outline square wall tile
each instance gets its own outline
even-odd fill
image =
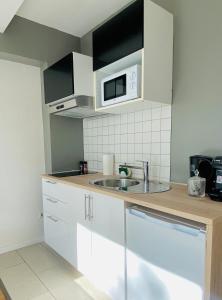
[[[161,117],[161,108],[156,108],[152,109],[152,120],[159,120]]]
[[[135,133],[139,133],[143,132],[143,123],[141,122],[137,122],[139,123],[135,123]]]
[[[143,131],[144,133],[149,132],[152,130],[152,122],[150,121],[144,121],[143,124]]]
[[[152,153],[151,158],[151,165],[156,166],[160,166],[161,158],[160,160],[160,155],[153,155]]]
[[[160,154],[161,150],[161,144],[159,143],[152,143],[151,148],[151,154]]]
[[[152,131],[160,131],[161,126],[160,119],[155,119],[157,120],[152,120]]]
[[[161,118],[171,118],[171,105],[164,105],[166,106],[162,106],[161,113]]]
[[[161,139],[160,131],[155,131],[153,132],[152,133],[152,141],[151,139],[152,143],[160,143]]]
[[[161,132],[161,142],[170,142],[171,138],[171,131],[170,130],[164,131],[166,130],[162,131]]]
[[[152,117],[151,110],[147,110],[143,111],[143,122],[151,120]]]
[[[168,119],[161,119],[161,130],[171,130],[171,118],[166,118]]]
[[[170,143],[161,143],[161,154],[164,154],[169,155],[170,153]]]

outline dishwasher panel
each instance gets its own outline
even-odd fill
[[[165,214],[161,214],[151,211],[142,209],[139,207],[132,207],[127,209],[126,216],[126,221],[127,229],[126,233],[127,247],[126,253],[127,265],[127,300],[203,300],[203,292],[205,268],[205,249],[206,245],[205,234],[205,228],[202,224],[191,222]]]

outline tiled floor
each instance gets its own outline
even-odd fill
[[[60,257],[50,250],[43,244],[38,244],[0,255],[0,277],[13,300],[51,300],[55,299],[60,300],[109,300],[109,298],[92,286],[88,280],[77,271],[75,270]]]

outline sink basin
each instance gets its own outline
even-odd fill
[[[110,188],[120,190],[125,190],[129,187],[130,187],[141,184],[140,183],[140,181],[132,179],[104,179],[100,180],[96,180],[92,183],[95,185],[106,188]]]
[[[142,180],[122,178],[112,178],[108,179],[103,179],[93,180],[89,183],[99,187],[107,189],[110,189],[122,192],[135,193],[157,193],[164,192],[170,190],[170,184],[168,183],[158,181],[150,180],[148,184],[146,183]]]

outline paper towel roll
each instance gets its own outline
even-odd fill
[[[114,155],[112,154],[104,154],[103,157],[103,175],[113,175],[114,163]]]

